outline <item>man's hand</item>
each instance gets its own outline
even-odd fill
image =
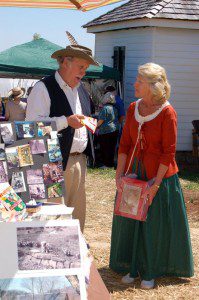
[[[84,126],[85,125],[82,125],[80,121],[85,118],[84,115],[81,115],[76,114],[72,115],[66,118],[69,126],[70,126],[75,129],[78,129]]]

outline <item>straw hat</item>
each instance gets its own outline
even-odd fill
[[[70,45],[63,49],[59,50],[54,52],[51,56],[51,58],[58,59],[56,58],[65,57],[74,57],[81,58],[87,61],[91,64],[94,65],[99,66],[99,63],[96,61],[95,60],[92,55],[92,50],[86,47],[79,45]]]
[[[15,87],[9,91],[8,96],[9,97],[13,96],[12,97],[20,98],[24,95],[25,91],[25,89],[23,88],[17,87]]]

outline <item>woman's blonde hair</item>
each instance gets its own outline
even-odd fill
[[[165,69],[159,65],[154,63],[147,63],[143,65],[141,65],[138,69],[138,73],[139,75],[147,80],[150,86],[154,101],[157,104],[162,104],[167,100],[169,99],[170,95],[170,85],[167,79],[167,77]]]

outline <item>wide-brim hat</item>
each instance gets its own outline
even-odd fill
[[[57,59],[61,57],[74,57],[81,58],[87,61],[91,64],[94,65],[99,66],[99,63],[93,58],[92,54],[92,50],[86,47],[79,45],[69,45],[64,49],[58,50],[54,52],[51,56],[51,58]]]
[[[15,87],[8,92],[8,97],[14,96],[18,98],[21,98],[25,93],[25,89],[20,87]]]

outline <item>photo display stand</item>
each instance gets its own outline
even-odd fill
[[[21,122],[0,122],[0,135],[1,139],[0,148],[0,184],[8,182],[20,198],[26,203],[32,200],[43,202],[49,199],[61,198],[63,204],[64,203],[63,199],[65,192],[62,163],[62,158],[57,133],[56,122],[40,121],[37,122],[27,121]]]

